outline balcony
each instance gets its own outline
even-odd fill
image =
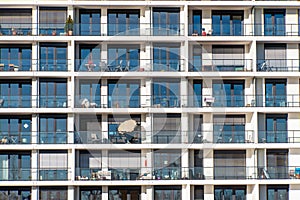
[[[135,169],[131,168],[125,168],[127,169],[121,168],[110,168],[109,171],[111,171],[111,179],[114,180],[137,180],[139,176],[140,172],[140,169],[136,168]]]
[[[187,133],[189,138],[189,143],[199,144],[204,143],[225,144],[237,144],[250,143],[254,143],[254,137],[253,139],[254,131],[250,130],[246,130],[244,131],[191,131]],[[208,136],[212,136],[213,134],[213,139],[211,140],[206,137]]]
[[[252,59],[202,59],[200,60],[190,60],[189,67],[189,71],[192,72],[199,72],[201,71],[206,72],[204,71],[213,72],[240,72],[251,71],[253,70],[252,65]]]
[[[0,181],[28,181],[32,180],[31,173],[32,173],[32,169],[28,168],[12,168],[14,167],[9,168],[1,167],[0,172]]]
[[[218,24],[210,24],[206,23],[198,24],[189,24],[189,36],[249,36],[253,35],[253,25],[251,24],[245,24],[242,22],[238,23]]]
[[[152,139],[151,143],[154,144],[180,144],[182,139],[181,132],[180,130],[160,130],[156,131],[153,131],[152,135]]]
[[[262,72],[299,72],[300,66],[300,60],[298,59],[270,59],[266,60],[257,60],[257,71]]]
[[[70,96],[44,96],[40,95],[39,97],[38,95],[38,107],[41,108],[66,108],[71,104],[67,103],[71,101]]]
[[[65,144],[69,143],[67,141],[68,136],[67,131],[61,132],[57,132],[54,131],[50,132],[39,132],[39,144]]]
[[[31,108],[32,106],[32,99],[31,95],[24,95],[14,96],[6,95],[2,95],[0,99],[0,108]]]
[[[298,36],[299,34],[299,24],[260,24],[256,23],[255,25],[254,23],[254,35],[257,36]]]
[[[32,69],[32,62],[34,62],[31,58],[25,59],[27,58],[13,59],[7,59],[1,58],[0,61],[0,72],[8,71],[11,72],[16,71],[14,72],[23,71],[31,71]]]
[[[30,140],[32,139],[31,132],[18,132],[20,133],[14,132],[7,132],[1,131],[0,136],[0,144],[31,144],[32,141]]]
[[[105,172],[100,169],[102,168],[76,168],[76,175],[75,180],[106,180],[106,177],[102,175],[105,174],[101,172]],[[108,177],[107,179],[109,179]]]
[[[33,31],[33,24],[29,23],[17,23],[9,24],[1,23],[1,27],[0,34],[2,36],[18,36],[16,35],[23,36],[30,36],[34,34]]]
[[[39,59],[37,63],[38,63],[38,67],[37,71],[69,71],[69,67],[71,64],[71,60],[63,59],[49,59],[47,60],[43,59]]]
[[[150,98],[152,98],[152,107],[157,108],[168,108],[181,107],[180,100],[180,96],[176,96],[174,95],[166,96],[154,95]]]
[[[66,168],[55,168],[48,169],[44,168],[40,168],[39,170],[38,168],[39,176],[39,180],[42,181],[61,181],[68,180],[68,169]]]

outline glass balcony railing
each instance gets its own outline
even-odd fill
[[[155,144],[170,144],[174,143],[176,144],[180,144],[182,139],[182,136],[180,131],[172,130],[159,130],[155,131],[155,129],[152,134],[152,143]]]
[[[199,144],[204,143],[227,144],[238,143],[236,144],[247,143],[254,143],[254,131],[250,130],[247,130],[243,131],[191,131],[184,135],[188,135],[189,141],[189,143],[194,143]]]
[[[21,71],[31,71],[32,67],[32,63],[36,62],[30,58],[29,59],[26,55],[27,58],[11,59],[1,58],[0,61],[0,72],[3,71],[16,71],[14,72]]]
[[[65,144],[69,143],[67,141],[68,135],[67,131],[56,131],[58,132],[52,131],[54,132],[39,132],[39,144]]]
[[[157,108],[168,108],[177,107],[181,107],[180,98],[180,96],[174,95],[165,96],[167,95],[162,96],[160,95],[155,95],[155,94],[151,97],[152,99],[152,107]]]
[[[68,180],[68,169],[66,168],[41,168],[37,171],[39,172],[39,180],[42,181],[61,181]]]
[[[264,72],[299,72],[300,68],[300,60],[298,59],[272,59],[264,60],[259,59],[258,61],[257,59],[257,71]]]
[[[1,131],[0,134],[0,143],[3,144],[32,144],[31,137],[32,139],[31,132],[27,131],[29,132],[9,132]]]
[[[48,60],[43,59],[39,59],[38,62],[38,71],[69,71],[69,67],[67,67],[71,64],[71,60],[63,59],[46,59]]]
[[[17,35],[22,36],[29,36],[35,34],[34,32],[33,34],[33,24],[31,23],[1,23],[0,35],[1,34],[3,36],[9,36],[13,35],[13,36]]]
[[[32,99],[31,95],[23,95],[15,96],[5,95],[1,95],[0,100],[0,108],[31,108],[32,106]]]
[[[32,173],[32,169],[30,168],[26,168],[12,167],[8,168],[2,167],[0,169],[0,181],[28,181],[32,180],[31,173]]]
[[[238,72],[252,71],[252,59],[203,59],[199,60],[190,60],[189,63],[189,71],[192,72],[196,72],[203,71],[203,72],[207,71],[211,72],[211,71]]]
[[[299,24],[281,24],[274,22],[276,23],[268,24],[263,24],[255,23],[254,26],[254,35],[257,36],[298,36],[299,34]],[[282,20],[284,20],[283,18]]]
[[[69,96],[45,96],[41,95],[39,96],[38,97],[38,107],[41,108],[65,108],[69,107],[70,104],[67,102],[71,101]]]
[[[189,24],[189,36],[248,36],[253,35],[253,25],[251,24],[244,24],[241,20],[240,22],[230,23],[217,23],[209,24],[205,23],[199,24]]]
[[[75,180],[103,180],[103,177],[100,175],[104,174],[100,172],[102,172],[101,168],[76,168],[76,175]]]

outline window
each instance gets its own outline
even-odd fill
[[[119,108],[119,107],[124,108],[135,108],[140,107],[140,81],[138,80],[108,80],[108,107],[112,107]]]
[[[90,150],[88,151],[83,150],[78,152],[79,156],[77,158],[76,167],[77,165],[76,175],[81,177],[84,178],[88,178],[89,180],[93,177],[93,173],[98,173],[96,172],[101,171],[102,163],[101,164],[102,159],[101,155],[101,151]]]
[[[141,187],[139,186],[109,186],[108,189],[108,198],[111,199],[141,199]]]
[[[153,44],[153,71],[180,71],[181,69],[180,56],[180,45],[179,43],[167,44],[159,43],[161,44]]]
[[[190,67],[189,66],[189,71],[202,71],[202,46],[200,45],[194,45],[193,48],[193,54],[192,63],[189,63]]]
[[[139,173],[141,165],[141,152],[139,151],[128,150],[126,151],[109,151],[108,156],[109,156],[108,160],[109,164],[109,169],[112,173],[112,180],[137,180]]]
[[[204,177],[203,168],[203,151],[201,150],[190,150],[190,158],[189,156],[190,161],[189,161],[191,166],[193,166],[193,168],[190,168],[189,171],[189,176],[191,180],[199,180],[206,178]]]
[[[98,186],[90,186],[86,187],[80,187],[80,200],[92,200],[90,199],[97,200],[101,200],[102,198],[102,187],[100,186],[96,187]]]
[[[202,80],[193,80],[193,101],[191,106],[194,107],[202,107]]]
[[[140,24],[139,26],[140,20],[140,10],[136,9],[132,9],[128,10],[124,9],[108,9],[108,34],[109,36],[118,35],[135,35],[135,36],[139,35],[139,30]]]
[[[194,143],[202,143],[204,139],[203,137],[202,130],[203,119],[202,115],[193,115],[192,118],[193,116],[192,123],[193,121],[193,125],[192,132],[188,134],[190,135],[188,136],[192,137],[190,141],[192,141]]]
[[[40,151],[39,158],[39,180],[67,180],[68,178],[68,161],[67,152],[65,151]],[[46,199],[50,199],[52,198],[48,198]]]
[[[166,79],[153,79],[152,90],[152,103],[153,107],[179,107],[180,105],[180,80],[178,79],[168,79],[164,78]]]
[[[267,150],[267,171],[271,179],[287,179],[289,178],[288,169],[288,150],[283,149],[277,150],[278,149],[273,149],[271,150]]]
[[[194,200],[204,200],[204,186],[196,185],[194,187]]]
[[[193,10],[192,13],[192,27],[190,27],[190,31],[189,35],[195,34],[197,35],[201,35],[202,31],[202,11],[200,10]]]
[[[52,186],[50,187],[43,186],[39,187],[39,200],[47,200],[51,199],[60,200],[66,200],[68,199],[67,195],[68,191],[67,187],[62,187],[64,186],[56,187]]]
[[[78,107],[82,107],[86,108],[93,107],[93,108],[102,106],[101,105],[101,89],[100,80],[96,79],[95,80],[91,79],[87,80],[79,80],[79,84],[78,89],[79,89],[79,93],[77,97]]]
[[[264,44],[264,57],[267,63],[271,68],[272,71],[288,71],[290,70],[287,65],[286,52],[286,44]]]
[[[289,198],[289,185],[267,185],[267,200],[288,200]]]
[[[212,11],[212,27],[213,31],[212,34],[218,36],[240,36],[244,34],[243,25],[243,21],[244,11],[235,11],[232,10],[228,11]]]
[[[4,79],[0,80],[0,92],[1,100],[0,107],[13,108],[15,107],[20,108],[30,108],[31,106],[31,100],[32,96],[31,94],[32,90],[31,85],[31,80],[2,80]]]
[[[247,192],[246,190],[246,186],[233,186],[227,185],[229,186],[215,186],[214,188],[214,192],[215,200],[224,200],[222,199],[231,200],[246,200],[246,196]]]
[[[100,71],[101,54],[101,48],[100,44],[91,45],[93,44],[85,45],[87,44],[85,44],[81,44],[76,47],[79,48],[79,59],[76,59],[76,71]]]
[[[101,119],[101,115],[80,115],[78,121],[80,123],[76,124],[76,127],[74,127],[78,130],[75,135],[75,143],[79,143],[88,144],[92,143],[93,144],[97,144],[101,143],[102,139],[102,134]]]
[[[101,28],[100,26],[101,24],[101,20],[100,22],[101,14],[101,10],[99,9],[80,9],[79,12],[80,33],[80,35],[89,35],[98,36],[102,33],[100,32]]]
[[[53,44],[47,43],[41,43],[40,46],[40,54],[39,59],[40,57],[39,70],[42,71],[67,71],[68,69],[67,50],[67,43],[51,43]]]
[[[245,115],[225,115],[227,116],[219,115],[215,115],[213,121],[214,143],[244,143],[245,141]]]
[[[51,7],[42,7],[40,8],[39,9],[39,34],[42,35],[52,35],[52,32],[54,29],[59,36],[62,32],[62,35],[65,31],[64,29],[65,25],[65,22],[67,18],[67,8],[62,8],[64,7],[59,8]]]
[[[108,135],[110,142],[115,144],[134,143],[141,143],[141,133],[140,129],[141,117],[140,115],[108,115],[108,131],[109,129]],[[133,131],[119,132],[118,128],[120,124],[128,120],[132,120],[136,121],[137,126],[133,127]]]
[[[108,62],[109,70],[112,71],[136,71],[139,67],[139,60],[140,46],[138,45],[132,45],[128,44],[123,46],[121,45],[108,45]]]
[[[213,45],[212,48],[212,54],[213,52],[212,59],[212,63],[215,71],[244,71],[246,66],[247,66],[246,61],[244,58],[245,54],[244,53],[244,46],[240,45],[229,45],[231,46],[225,45]],[[211,60],[204,60],[202,61],[207,63]]]
[[[8,71],[29,71],[31,70],[31,66],[32,50],[31,45],[24,45],[2,44],[4,45],[0,45],[0,63],[5,65],[0,67],[0,72],[1,70]]]
[[[15,199],[30,200],[31,198],[31,188],[29,187],[14,187],[8,186],[10,187],[0,187],[0,199]]]
[[[267,36],[284,36],[285,34],[285,10],[283,9],[264,9],[264,35]]]
[[[49,115],[40,115],[39,120],[39,142],[42,144],[66,144],[67,142],[67,116],[65,115],[51,115],[47,114]]]
[[[0,9],[0,15],[1,33],[4,35],[12,35],[16,34],[21,35],[31,35],[32,33],[32,10],[30,9],[18,9],[14,8],[14,9],[7,8],[4,8]]]
[[[246,177],[246,151],[242,150],[236,150],[238,151],[232,150],[225,150],[227,151],[221,150],[215,150],[214,153],[214,179],[245,179]]]
[[[287,80],[285,79],[266,79],[265,82],[265,87],[266,95],[265,97],[266,107],[283,107],[287,106],[287,102],[286,89]]]
[[[170,180],[180,179],[181,177],[181,150],[168,150],[162,149],[160,150],[154,150],[154,175],[155,179],[159,180],[161,179],[165,180],[172,179]]]
[[[54,108],[63,108],[67,107],[67,101],[68,103],[67,96],[67,80],[65,79],[40,79],[39,88],[39,107]]]
[[[278,115],[274,114],[267,114],[266,117],[266,142],[271,143],[287,143],[288,138],[287,127],[287,115],[285,114]]]
[[[182,186],[177,186],[171,185],[173,186],[154,186],[154,199],[157,200],[179,200],[183,197],[181,197],[182,193]]]
[[[181,30],[180,23],[180,8],[153,8],[153,35],[179,35],[184,33],[180,33],[180,28]]]
[[[156,144],[181,143],[181,114],[153,114],[153,137],[152,141],[155,145]]]
[[[2,151],[0,154],[0,170],[1,168],[0,175],[0,180],[2,181],[9,180],[13,181],[24,180],[31,180],[31,156],[30,152],[26,152],[26,151],[22,152],[12,151],[8,152]]]
[[[213,83],[213,96],[215,99],[213,105],[213,106],[218,107],[242,107],[245,105],[244,102],[244,80],[223,80],[225,81],[218,80],[214,80]]]
[[[0,139],[0,143],[5,144],[17,144],[22,143],[26,144],[31,143],[31,116],[21,115],[23,116],[17,116],[10,115],[12,116],[0,116],[0,132],[1,134]]]

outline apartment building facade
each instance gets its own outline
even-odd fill
[[[133,1],[33,0],[11,1],[5,0],[0,2],[0,190],[0,199],[81,200],[188,200],[294,200],[300,197],[300,36],[300,1]],[[74,21],[66,25],[68,16]]]

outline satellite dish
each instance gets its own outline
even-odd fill
[[[135,120],[129,119],[131,120],[127,120],[121,123],[118,128],[118,132],[121,134],[127,133],[129,132],[133,132],[136,126],[137,126],[137,122]]]

